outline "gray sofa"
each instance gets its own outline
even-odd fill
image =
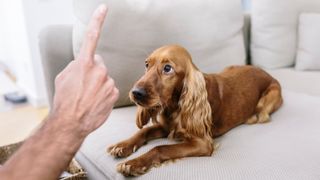
[[[297,71],[292,67],[272,69],[265,69],[278,80],[283,88],[284,104],[282,108],[273,115],[270,123],[254,125],[242,125],[221,137],[217,139],[219,147],[211,157],[184,158],[173,163],[163,165],[159,168],[154,168],[149,172],[137,179],[280,179],[320,179],[320,133],[319,129],[320,125],[319,113],[320,101],[320,71]],[[138,129],[135,124],[135,106],[125,106],[121,105],[114,109],[108,120],[104,125],[87,137],[76,157],[79,162],[87,171],[90,179],[125,179],[122,175],[116,172],[116,165],[120,162],[137,157],[157,145],[175,143],[166,139],[155,140],[149,143],[127,158],[117,160],[105,152],[107,147],[134,134]],[[40,35],[40,47],[50,103],[54,92],[54,78],[74,57],[74,49],[72,41],[73,31],[73,26],[57,25],[45,28]],[[247,55],[247,62],[250,63],[250,31],[250,14],[245,14],[244,19],[243,34]],[[122,82],[131,86],[135,81]]]

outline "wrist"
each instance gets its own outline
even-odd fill
[[[82,110],[74,110],[78,108],[70,108],[58,106],[57,106],[52,109],[47,119],[49,123],[54,125],[60,131],[62,131],[69,134],[73,134],[77,136],[77,138],[83,138],[83,139],[91,132],[89,126],[84,126],[86,117],[87,119],[87,115],[85,112],[84,114]]]
[[[51,143],[57,144],[60,148],[71,153],[75,153],[81,145],[86,136],[77,125],[77,121],[73,122],[63,117],[54,115],[49,115],[44,124],[40,130],[40,134],[43,134],[43,136],[48,136],[49,140],[50,139]]]

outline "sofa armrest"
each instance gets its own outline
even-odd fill
[[[54,81],[56,76],[70,61],[74,59],[72,45],[72,25],[53,25],[45,28],[40,32],[39,39],[39,46],[41,57],[42,64],[45,77],[47,93],[50,106],[51,106],[54,93]]]

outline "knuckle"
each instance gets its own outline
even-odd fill
[[[54,83],[56,84],[60,81],[61,77],[61,74],[58,74],[54,79]]]
[[[102,56],[98,54],[95,54],[94,57],[94,61],[96,66],[100,68],[103,68],[104,69],[106,74],[108,74],[108,70],[105,64]]]
[[[115,87],[115,83],[113,79],[111,78],[108,79],[109,85],[109,86],[113,87],[111,88]]]
[[[118,89],[116,88],[113,89],[113,94],[114,102],[118,100],[119,99],[120,93]]]
[[[94,57],[96,61],[101,61],[102,63],[103,59],[102,56],[98,54],[95,54]]]
[[[109,73],[107,68],[105,67],[107,66],[104,66],[105,70],[105,74],[108,78],[109,74],[108,76]]]
[[[92,61],[88,58],[87,60],[83,61],[82,62],[83,66],[90,69],[91,68],[94,66],[94,62],[93,64]]]
[[[102,71],[107,72],[107,68],[104,64],[103,61],[99,61],[95,60],[95,66],[99,69],[104,70]]]
[[[78,61],[80,65],[85,68],[89,68],[88,69],[93,67],[94,64],[92,63],[90,59],[92,58],[84,56],[80,56],[78,57],[77,58],[77,63]]]
[[[58,74],[55,78],[55,83],[57,83],[62,80],[63,75],[62,72]]]
[[[97,74],[97,78],[101,81],[103,81],[103,82],[107,80],[106,69],[107,68],[99,67],[97,68],[95,69],[97,70],[95,70]]]
[[[79,56],[78,58],[77,56],[77,61],[79,61],[82,66],[90,68],[94,65],[93,64],[90,57],[88,56]]]
[[[120,93],[118,88],[114,88],[114,94],[116,97],[117,100],[118,98],[120,94]]]
[[[106,76],[107,71],[106,67],[102,66],[98,66],[97,69],[98,74],[101,76]]]

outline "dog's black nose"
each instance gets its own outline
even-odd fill
[[[132,89],[132,93],[135,99],[139,100],[143,99],[147,95],[145,90],[142,88],[138,88],[136,87]]]

